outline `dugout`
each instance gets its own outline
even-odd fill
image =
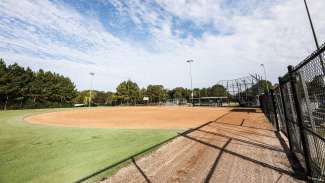
[[[223,106],[223,104],[228,102],[228,97],[202,97],[198,98],[193,98],[193,105],[196,106]]]

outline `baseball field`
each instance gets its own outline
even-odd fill
[[[103,108],[57,109],[29,110],[2,111],[0,114],[0,182],[73,182],[100,169],[116,162],[131,155],[174,136],[179,132],[187,129],[196,127],[209,121],[214,120],[231,110],[227,108],[155,107],[101,107]]]

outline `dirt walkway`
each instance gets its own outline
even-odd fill
[[[165,145],[151,154],[138,160],[134,160],[132,164],[122,169],[110,178],[104,181],[105,183],[122,182],[192,182],[196,183],[201,182],[225,182],[234,183],[238,182],[243,183],[264,183],[277,182],[281,183],[296,182],[304,182],[297,179],[291,167],[285,152],[274,132],[262,113],[234,112],[230,113],[203,127],[180,137]]]

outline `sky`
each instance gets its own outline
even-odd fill
[[[303,0],[90,0],[0,0],[0,56],[9,64],[16,63],[34,70],[40,69],[49,70],[70,77],[79,90],[88,89],[91,81],[89,73],[94,71],[93,85],[96,90],[114,91],[120,81],[130,79],[138,83],[139,87],[145,87],[149,84],[161,84],[168,88],[173,88],[177,86],[190,87],[189,66],[186,60],[193,59],[192,67],[193,87],[208,87],[221,80],[234,79],[255,73],[264,75],[260,63],[265,65],[268,80],[276,82],[278,77],[286,72],[286,67],[291,64],[296,65],[316,49],[304,5]],[[307,0],[320,44],[325,41],[325,1],[319,0]]]

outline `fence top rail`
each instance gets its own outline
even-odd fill
[[[295,72],[301,68],[305,65],[309,63],[312,60],[318,56],[323,52],[325,51],[325,43],[323,43],[320,48],[320,49],[315,51],[302,61],[294,67],[293,72]]]
[[[319,50],[316,50],[302,61],[299,63],[293,68],[292,72],[296,72],[305,65],[309,63],[312,60],[318,56],[323,52],[325,52],[325,43],[323,43],[320,48]],[[279,84],[283,84],[288,82],[289,81],[289,77],[287,76],[289,76],[288,72],[282,76],[279,80]]]

